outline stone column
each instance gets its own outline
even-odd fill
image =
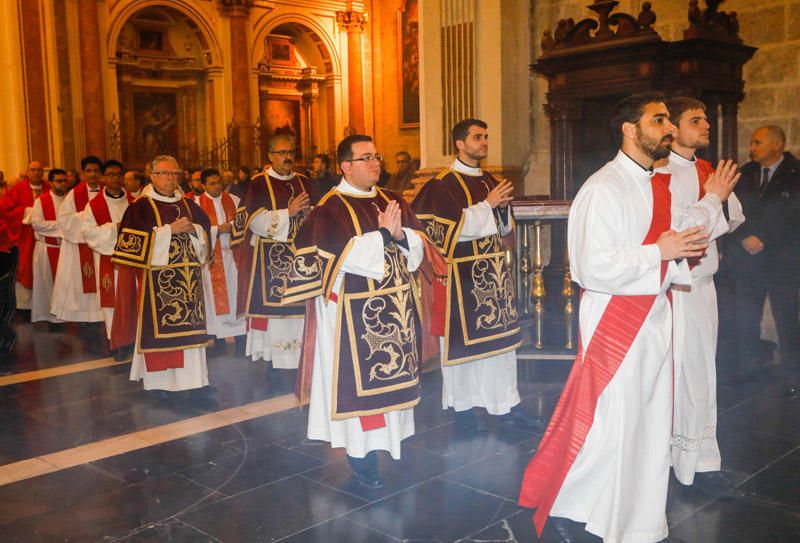
[[[365,133],[364,116],[363,68],[362,61],[362,34],[367,21],[367,14],[360,12],[352,11],[337,12],[337,22],[348,34],[348,83],[349,105],[349,128],[351,133]]]
[[[102,73],[101,42],[98,13],[97,0],[78,0],[78,29],[79,35],[83,109],[86,153],[93,154],[105,158],[107,145],[106,136],[106,125]]]
[[[45,79],[43,66],[47,65],[41,37],[44,28],[43,19],[44,15],[40,11],[38,2],[20,2],[20,13],[22,25],[22,53],[23,61],[27,69],[23,73],[27,107],[27,117],[29,134],[28,147],[29,160],[37,160],[46,165],[51,165],[50,146],[50,135],[48,129],[48,116],[46,95],[48,83]]]
[[[252,167],[251,161],[253,156],[252,120],[250,98],[249,65],[250,53],[248,45],[248,17],[254,0],[220,0],[221,9],[222,13],[230,18],[231,62],[232,86],[233,120],[238,128],[238,163],[233,166],[245,164]]]

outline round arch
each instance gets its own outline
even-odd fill
[[[151,7],[171,8],[187,16],[200,30],[205,39],[208,50],[212,55],[208,67],[221,67],[222,61],[222,54],[219,42],[213,28],[209,25],[204,12],[189,0],[138,0],[137,2],[125,3],[117,11],[110,14],[110,21],[106,46],[109,55],[113,57],[117,49],[117,41],[124,25],[131,17],[141,10]]]
[[[298,26],[308,33],[316,35],[319,41],[314,40],[323,59],[330,61],[331,65],[330,74],[342,74],[341,61],[334,43],[333,39],[319,23],[313,19],[299,14],[283,14],[263,21],[254,33],[250,51],[252,55],[250,66],[255,68],[264,55],[266,37],[276,28],[288,24]]]

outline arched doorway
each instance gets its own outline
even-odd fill
[[[138,10],[126,19],[119,32],[116,43],[115,58],[120,117],[119,124],[120,154],[125,164],[134,168],[141,168],[157,154],[173,154],[185,165],[196,165],[201,161],[201,150],[211,146],[209,127],[213,121],[206,105],[211,103],[208,81],[208,67],[213,61],[208,39],[190,16],[172,7],[151,5]]]
[[[298,165],[309,164],[316,153],[334,154],[336,141],[335,86],[338,78],[335,74],[335,63],[323,40],[314,30],[299,22],[286,22],[273,27],[264,38],[263,54],[258,62],[259,114],[256,126],[256,161],[260,167],[265,161],[268,141],[275,134],[285,133],[296,137]]]

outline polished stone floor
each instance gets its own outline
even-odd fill
[[[382,490],[369,490],[353,480],[342,451],[304,438],[307,417],[295,408],[32,478],[0,486],[0,542],[99,541],[154,542],[248,542],[263,541],[352,543],[413,542],[536,542],[529,512],[515,506],[522,471],[542,435],[491,424],[486,434],[461,433],[454,428],[451,415],[441,410],[439,371],[424,374],[424,399],[415,412],[416,436],[404,442],[403,459],[395,463],[383,454],[379,459],[387,483]],[[292,393],[294,371],[268,369],[268,364],[247,362],[229,343],[209,350],[210,380],[218,390],[213,400],[197,400],[181,394],[166,403],[152,397],[127,378],[128,364],[0,387],[0,464],[6,464],[209,413]],[[719,499],[672,481],[667,510],[672,540],[691,543],[800,542],[800,400],[783,400],[774,372],[767,369],[760,381],[719,388],[719,437],[725,472],[739,484],[735,496]],[[23,372],[105,357],[105,340],[69,324],[61,333],[18,321],[17,371]],[[547,417],[554,406],[570,365],[566,362],[520,361],[520,390],[527,413]],[[573,526],[578,541],[599,541]],[[554,541],[548,527],[540,541]]]

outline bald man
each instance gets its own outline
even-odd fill
[[[731,235],[727,247],[728,265],[735,282],[736,298],[735,316],[737,323],[736,337],[740,380],[749,380],[756,376],[760,363],[768,361],[760,347],[760,323],[766,296],[769,295],[778,334],[780,354],[787,396],[798,397],[796,369],[800,355],[800,324],[798,320],[798,291],[800,287],[800,242],[796,233],[800,230],[800,161],[785,149],[786,138],[783,130],[776,126],[762,126],[752,134],[749,150],[750,161],[742,167],[742,177],[734,191],[741,202],[747,221]]]

